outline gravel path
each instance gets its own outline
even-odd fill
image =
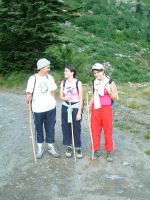
[[[24,95],[8,93],[0,91],[0,96],[0,200],[93,200],[150,200],[150,157],[145,154],[143,150],[147,150],[150,145],[149,140],[145,140],[141,135],[137,135],[131,134],[128,130],[120,131],[119,128],[114,128],[114,139],[115,143],[114,160],[111,164],[106,161],[106,156],[104,150],[104,144],[103,135],[102,133],[101,155],[100,159],[92,161],[91,159],[90,144],[90,136],[87,121],[87,114],[83,113],[82,130],[82,146],[84,157],[75,164],[73,158],[67,160],[64,155],[64,148],[62,144],[62,137],[60,115],[61,102],[57,101],[57,112],[56,135],[56,146],[61,155],[59,159],[52,158],[47,152],[47,147],[45,144],[45,152],[44,157],[35,164],[33,157],[32,144],[29,127],[29,118],[28,105],[26,102]],[[120,119],[123,119],[123,114],[128,111],[124,108],[118,107],[115,112],[116,119],[120,114]],[[140,117],[145,117],[145,114],[141,113]],[[135,117],[139,113],[133,113]]]

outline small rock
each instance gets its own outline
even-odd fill
[[[127,161],[123,161],[122,165],[125,166],[129,166],[130,165]]]
[[[121,179],[123,178],[117,175],[105,175],[104,177],[111,180],[116,180]]]
[[[123,190],[119,190],[115,193],[119,194],[123,194],[125,192]]]

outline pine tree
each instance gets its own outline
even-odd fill
[[[38,59],[44,56],[44,52],[47,47],[51,45],[58,44],[62,42],[59,38],[61,32],[60,23],[62,23],[69,18],[68,12],[64,12],[64,5],[62,1],[58,0],[23,0],[19,1],[15,0],[2,0],[0,4],[0,51],[0,73],[4,74],[9,73],[15,71],[22,71],[27,72],[31,71],[35,68],[35,64]]]

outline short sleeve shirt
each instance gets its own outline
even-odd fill
[[[56,90],[57,88],[56,84],[52,76],[48,74],[43,76],[38,76],[40,75],[37,74],[33,75],[29,78],[26,90],[26,92],[33,93],[32,102],[32,108],[33,112],[38,112],[36,113],[45,112],[55,108],[56,104],[55,98],[51,95],[51,92]],[[34,93],[33,91],[34,89]]]
[[[63,86],[63,81],[62,81],[60,86],[63,90],[64,91],[64,95],[66,96],[70,95],[70,99],[72,100],[70,100],[73,104],[74,102],[78,102],[80,101],[79,94],[77,90],[77,88],[78,86],[78,90],[82,85],[81,81],[78,81],[77,87],[76,86],[77,79],[72,79],[74,80],[70,83],[67,79],[66,81],[64,89]]]

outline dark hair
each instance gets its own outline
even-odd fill
[[[106,72],[105,70],[104,72],[105,76],[108,78],[110,78]]]
[[[65,67],[66,68],[72,72],[74,72],[73,76],[75,79],[76,75],[76,68],[73,66],[70,65]]]

